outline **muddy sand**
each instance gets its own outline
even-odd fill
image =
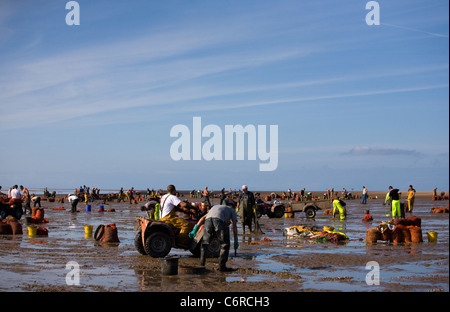
[[[258,219],[264,235],[243,235],[238,223],[240,245],[236,257],[231,249],[228,265],[237,270],[227,273],[217,272],[218,259],[208,259],[205,270],[198,269],[199,259],[192,256],[188,250],[172,249],[169,255],[180,257],[178,275],[166,276],[161,274],[161,260],[139,254],[134,247],[136,216],[143,216],[139,205],[111,202],[106,204],[105,209],[114,208],[116,212],[96,212],[100,201],[92,203],[92,212],[70,213],[69,204],[43,202],[45,217],[49,222],[41,225],[49,230],[49,236],[29,237],[24,217],[21,218],[24,235],[0,235],[0,292],[41,292],[183,292],[289,292],[357,291],[368,292],[449,292],[449,227],[448,214],[430,214],[431,207],[447,207],[448,201],[432,201],[429,197],[417,199],[413,215],[421,217],[424,243],[395,245],[381,242],[369,245],[365,242],[366,229],[371,228],[388,219],[381,199],[370,199],[367,205],[362,205],[359,200],[347,200],[348,218],[344,221],[334,221],[320,210],[314,219],[306,219],[303,213],[297,213],[294,218],[269,219],[266,215]],[[294,225],[313,226],[334,226],[336,230],[346,233],[350,240],[343,244],[318,243],[305,239],[293,239],[283,236],[283,229]],[[95,230],[99,224],[116,223],[120,244],[101,244],[92,237],[85,237],[84,225],[93,224]],[[379,283],[373,284],[373,267],[365,267],[371,260],[379,264]],[[362,223],[364,209],[369,209],[375,219],[371,224]],[[439,234],[437,243],[427,243],[427,231],[435,231]],[[72,273],[74,261],[79,267],[78,284]],[[80,203],[77,208],[84,209],[85,205]],[[52,210],[62,206],[67,210]]]

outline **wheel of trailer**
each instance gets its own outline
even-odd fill
[[[316,212],[314,208],[312,207],[307,207],[304,211],[307,218],[314,218],[316,214]]]
[[[170,251],[172,247],[172,243],[171,239],[169,235],[163,232],[156,232],[149,235],[145,240],[144,249],[145,253],[155,258],[161,258],[166,256]]]
[[[135,247],[138,252],[143,255],[147,255],[146,250],[145,252],[144,246],[142,240],[142,234],[140,230],[138,230],[140,231],[136,234],[134,242]]]
[[[281,218],[283,216],[284,212],[284,210],[285,210],[283,205],[279,205],[275,207],[274,208],[272,216],[276,218]]]

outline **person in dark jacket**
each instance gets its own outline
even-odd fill
[[[239,210],[241,221],[242,226],[243,234],[245,234],[245,226],[247,226],[252,233],[252,222],[254,222],[255,216],[254,209],[255,211],[256,205],[255,198],[253,193],[249,191],[247,185],[242,185],[242,191],[239,196],[237,202],[237,207]]]

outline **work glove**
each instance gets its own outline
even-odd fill
[[[239,244],[236,240],[236,242],[234,242],[234,250],[237,250],[239,246]]]
[[[196,235],[197,232],[199,228],[199,225],[196,224],[193,229],[189,234],[189,238],[193,239]]]

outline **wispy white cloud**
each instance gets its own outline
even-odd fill
[[[289,103],[296,103],[313,101],[335,99],[355,97],[362,97],[376,95],[411,92],[412,92],[444,88],[448,88],[449,84],[439,84],[435,85],[431,85],[415,87],[392,89],[375,90],[356,92],[352,92],[336,94],[322,95],[303,97],[286,98],[269,101],[256,101],[236,103],[232,104],[228,103],[221,105],[190,106],[182,110],[184,111],[196,111],[200,110],[207,111],[211,111],[229,109],[234,109],[248,107],[267,106],[284,104]]]
[[[228,71],[261,66],[270,63],[303,56],[311,52],[309,48],[297,48],[289,49],[267,46],[257,54],[249,47],[231,52],[221,51],[221,46],[238,42],[244,40],[244,34],[235,34],[229,29],[220,33],[213,29],[203,30],[198,32],[179,30],[120,41],[105,45],[95,45],[56,55],[30,60],[23,60],[7,65],[0,79],[0,103],[13,103],[25,109],[19,113],[7,110],[2,116],[2,129],[15,128],[31,124],[32,119],[34,125],[55,120],[55,116],[60,116],[57,120],[133,107],[157,105],[199,97],[199,92],[194,96],[188,92],[190,88],[182,85],[191,80]],[[212,49],[212,53],[204,55],[192,53],[194,51],[198,52],[206,49]],[[201,96],[214,95],[204,89]]]
[[[282,35],[281,31],[287,29],[272,30],[273,22],[263,28],[249,27],[249,21],[240,16],[231,23],[193,24],[186,28],[168,27],[132,38],[122,38],[114,42],[98,43],[68,51],[29,60],[17,60],[13,63],[5,64],[0,79],[0,104],[6,106],[17,105],[23,108],[20,112],[6,109],[0,116],[1,124],[0,129],[15,129],[33,124],[37,125],[135,107],[174,105],[178,104],[180,112],[203,111],[213,111],[236,108],[279,105],[279,104],[420,91],[449,87],[446,83],[374,89],[368,88],[362,91],[349,90],[339,93],[322,89],[319,94],[304,92],[304,96],[292,96],[291,89],[306,90],[311,86],[330,86],[342,83],[444,70],[448,70],[448,64],[429,65],[372,72],[356,73],[346,73],[341,76],[316,78],[264,84],[248,82],[230,86],[220,85],[207,78],[232,71],[247,70],[289,60],[299,61],[317,53],[329,52],[333,49],[329,42],[296,44],[288,42],[272,45],[268,38],[275,40],[277,34]],[[285,95],[275,95],[264,100],[257,97],[230,101],[227,97],[271,91],[286,91]],[[213,97],[223,97],[205,104],[180,105],[188,101],[205,100]],[[301,27],[294,31],[297,36],[301,33]],[[311,25],[304,25],[305,29],[311,30]]]
[[[413,28],[409,27],[402,26],[400,25],[396,25],[388,23],[380,23],[380,24],[385,26],[398,28],[411,31],[425,34],[436,37],[449,38],[448,34],[443,34],[435,33],[418,29]]]
[[[373,147],[363,146],[359,146],[354,148],[353,148],[348,151],[343,153],[342,155],[361,156],[388,156],[386,157],[393,156],[405,156],[416,157],[424,155],[416,150],[410,149],[388,148]]]

